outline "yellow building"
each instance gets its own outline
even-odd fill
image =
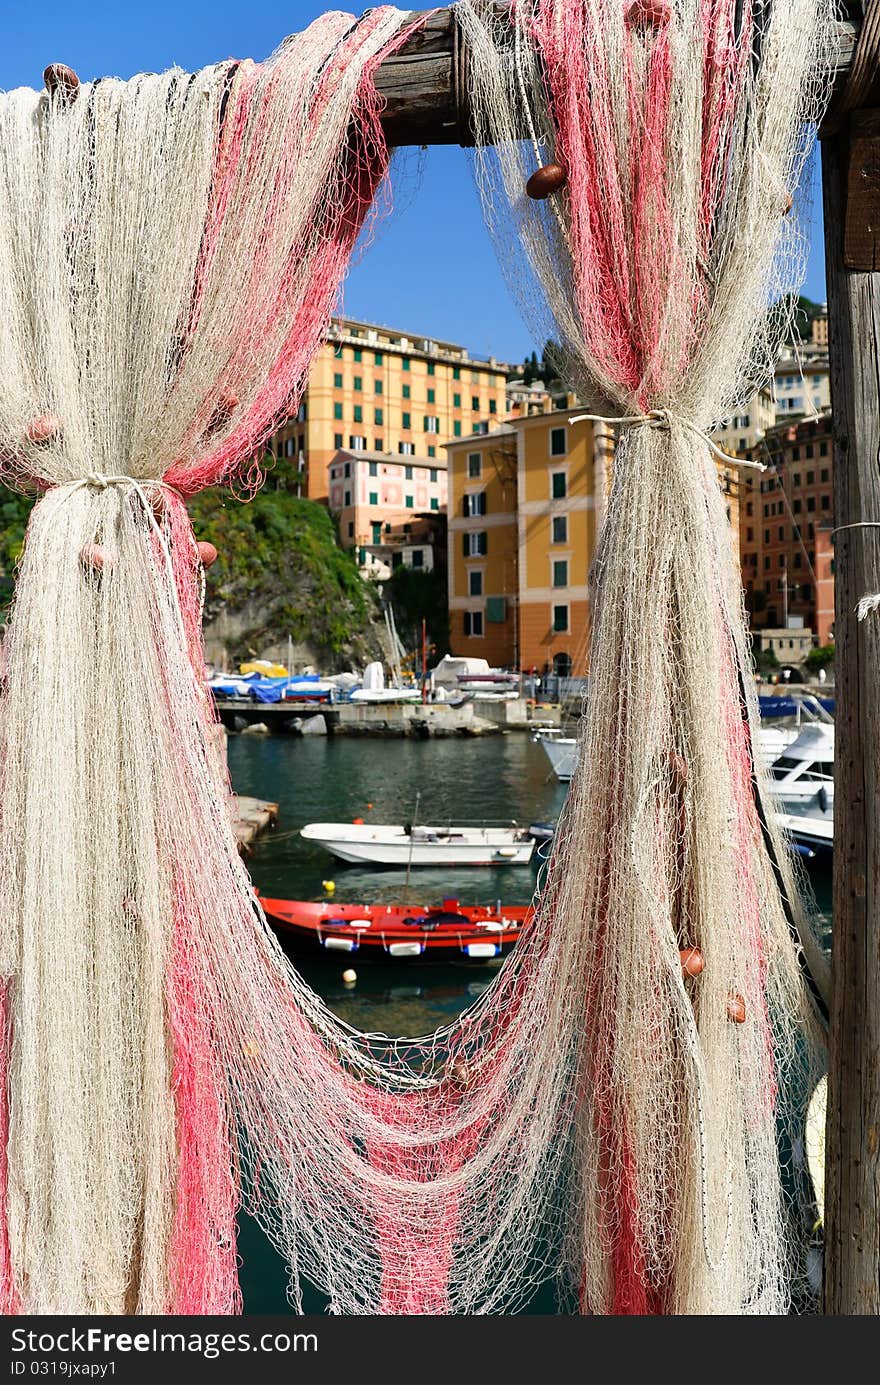
[[[514,418],[496,431],[448,443],[449,473],[448,574],[451,647],[453,654],[486,658],[494,666],[578,676],[586,672],[591,621],[589,574],[606,506],[614,453],[613,432],[603,425],[569,421],[579,412],[573,403],[569,408]],[[718,463],[719,481],[724,493],[734,549],[738,553],[738,468]]]
[[[604,508],[605,462],[591,423],[570,424],[568,410],[520,417],[488,435],[477,435],[446,445],[449,458],[449,589],[451,644],[454,653],[486,658],[492,665],[564,673],[584,671],[590,627],[588,573],[595,545],[597,511]]]
[[[328,342],[320,349],[311,369],[307,391],[297,418],[289,420],[270,441],[271,453],[300,464],[302,493],[314,499],[328,498],[328,470],[335,455],[343,449],[442,460],[446,441],[487,430],[506,417],[506,366],[492,358],[484,360],[472,358],[465,347],[431,338],[415,336],[353,320],[334,318]]]

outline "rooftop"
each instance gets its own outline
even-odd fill
[[[442,459],[412,454],[406,454],[368,450],[343,448],[337,450],[331,460],[331,465],[340,459],[374,462],[390,463],[408,466],[418,466],[433,469],[445,469],[445,465]]]

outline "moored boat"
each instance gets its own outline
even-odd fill
[[[297,901],[260,898],[267,919],[295,945],[296,949],[329,959],[357,953],[357,961],[394,962],[475,963],[492,961],[510,951],[532,914],[532,906],[502,906],[500,902],[485,906],[461,905],[457,898],[446,898],[439,907],[416,904],[377,904]]]
[[[505,826],[479,825],[438,825],[353,823],[310,823],[301,829],[301,836],[320,845],[344,861],[403,866],[487,866],[528,865],[537,844],[529,829],[513,824]]]

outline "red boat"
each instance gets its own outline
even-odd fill
[[[359,961],[414,961],[446,963],[485,962],[504,955],[513,948],[524,924],[532,917],[532,906],[465,906],[455,898],[444,899],[440,906],[373,904],[350,904],[269,899],[261,896],[261,903],[269,922],[297,944],[297,949],[331,958],[357,953]]]

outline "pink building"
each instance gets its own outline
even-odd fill
[[[440,459],[362,450],[338,450],[333,457],[329,469],[329,506],[338,519],[342,547],[367,549],[384,546],[385,536],[406,534],[417,516],[445,512],[447,504],[447,466]]]

